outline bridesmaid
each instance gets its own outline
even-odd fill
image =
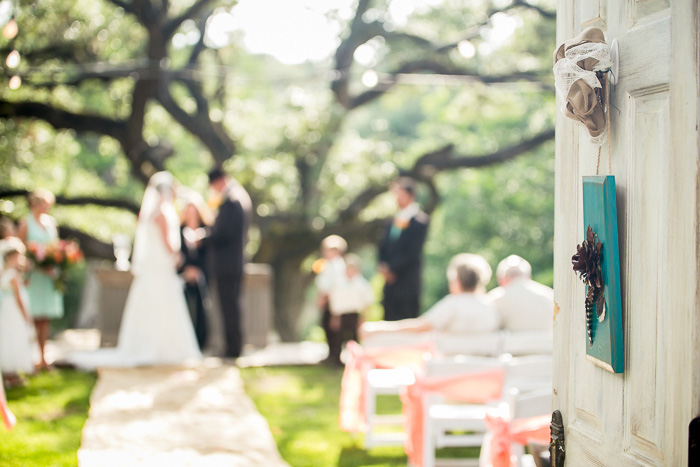
[[[28,292],[30,305],[30,313],[34,319],[40,351],[40,368],[49,369],[44,353],[45,345],[50,333],[50,320],[61,318],[64,312],[62,294],[55,288],[54,279],[57,273],[54,268],[43,269],[39,268],[34,268],[29,276]],[[29,202],[30,212],[21,223],[19,229],[19,236],[26,244],[37,243],[44,246],[58,241],[57,222],[48,212],[55,202],[55,196],[49,191],[41,188],[36,190],[29,195]]]

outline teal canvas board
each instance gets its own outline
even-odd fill
[[[586,230],[590,225],[603,245],[602,252],[601,267],[604,284],[604,293],[605,313],[601,320],[594,318],[592,327],[593,331],[593,342],[591,346],[586,338],[587,358],[594,363],[614,373],[624,373],[622,311],[617,218],[617,209],[614,176],[583,176],[583,191],[584,239]],[[581,311],[581,317],[585,320],[585,313]],[[583,309],[584,300],[582,299],[581,304]]]

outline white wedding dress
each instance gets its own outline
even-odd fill
[[[152,177],[144,198],[135,239],[132,269],[134,276],[124,309],[117,347],[112,349],[100,349],[96,351],[74,353],[67,359],[77,367],[90,369],[103,366],[118,367],[177,364],[190,360],[200,359],[201,355],[185,300],[182,283],[177,275],[174,255],[167,250],[161,233],[155,219],[161,212],[166,220],[168,241],[174,251],[179,251],[180,240],[179,219],[171,202],[163,202],[159,194],[151,191],[156,185]],[[155,175],[168,174],[162,172]]]

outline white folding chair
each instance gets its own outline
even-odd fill
[[[521,392],[514,388],[511,391],[511,399],[509,404],[511,409],[511,420],[525,419],[542,415],[549,415],[552,411],[552,392],[551,387],[529,392]],[[525,455],[524,450],[524,446],[516,443],[512,443],[511,448],[511,452],[517,456],[517,463],[518,467],[525,467],[534,466],[535,462],[531,455]]]
[[[402,445],[406,435],[402,430],[403,418],[401,413],[393,414],[377,414],[377,396],[386,395],[398,396],[404,387],[415,383],[415,375],[411,369],[404,367],[390,369],[375,369],[369,370],[366,380],[365,399],[365,414],[368,428],[364,438],[365,449],[377,446]],[[386,430],[393,427],[392,431]]]
[[[424,467],[431,467],[435,466],[435,449],[445,447],[469,447],[482,445],[486,429],[485,418],[488,411],[502,402],[508,402],[511,390],[523,391],[546,390],[551,393],[552,359],[551,355],[538,355],[522,357],[513,357],[505,353],[499,359],[469,356],[463,356],[427,364],[426,373],[434,375],[454,374],[483,371],[494,368],[504,368],[505,372],[503,392],[500,399],[484,405],[439,403],[435,398],[426,401],[425,413],[424,458]],[[461,465],[478,465],[478,459],[465,460]],[[453,432],[472,432],[468,434],[453,434]]]
[[[474,404],[450,403],[437,395],[429,395],[423,399],[424,415],[424,442],[423,451],[424,467],[433,467],[436,461],[435,450],[444,447],[480,447],[486,430],[485,417],[490,404]],[[429,361],[426,365],[426,377],[434,377],[475,373],[504,368],[504,361],[498,358],[461,355],[436,361]],[[478,458],[461,460],[459,465],[478,465]],[[495,399],[493,405],[499,402]],[[454,434],[459,431],[463,434]]]
[[[403,418],[401,413],[391,414],[377,414],[377,398],[382,395],[398,396],[404,387],[415,382],[414,370],[404,367],[396,368],[375,368],[368,371],[365,383],[365,416],[368,427],[364,437],[364,445],[366,449],[377,446],[402,445],[405,438],[403,431]],[[362,342],[363,348],[385,348],[419,344],[431,341],[433,336],[429,333],[408,333],[397,332],[391,333],[374,335]]]
[[[502,336],[502,353],[507,353],[516,356],[535,354],[551,354],[553,347],[553,333],[550,331],[525,331],[519,332],[503,331]]]

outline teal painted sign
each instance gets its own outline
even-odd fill
[[[602,242],[601,261],[601,269],[604,286],[604,313],[594,313],[591,320],[592,343],[586,338],[587,359],[611,372],[618,373],[624,372],[624,355],[619,256],[615,180],[615,176],[593,176],[583,177],[583,196],[584,236],[589,225],[597,236],[597,241]]]

